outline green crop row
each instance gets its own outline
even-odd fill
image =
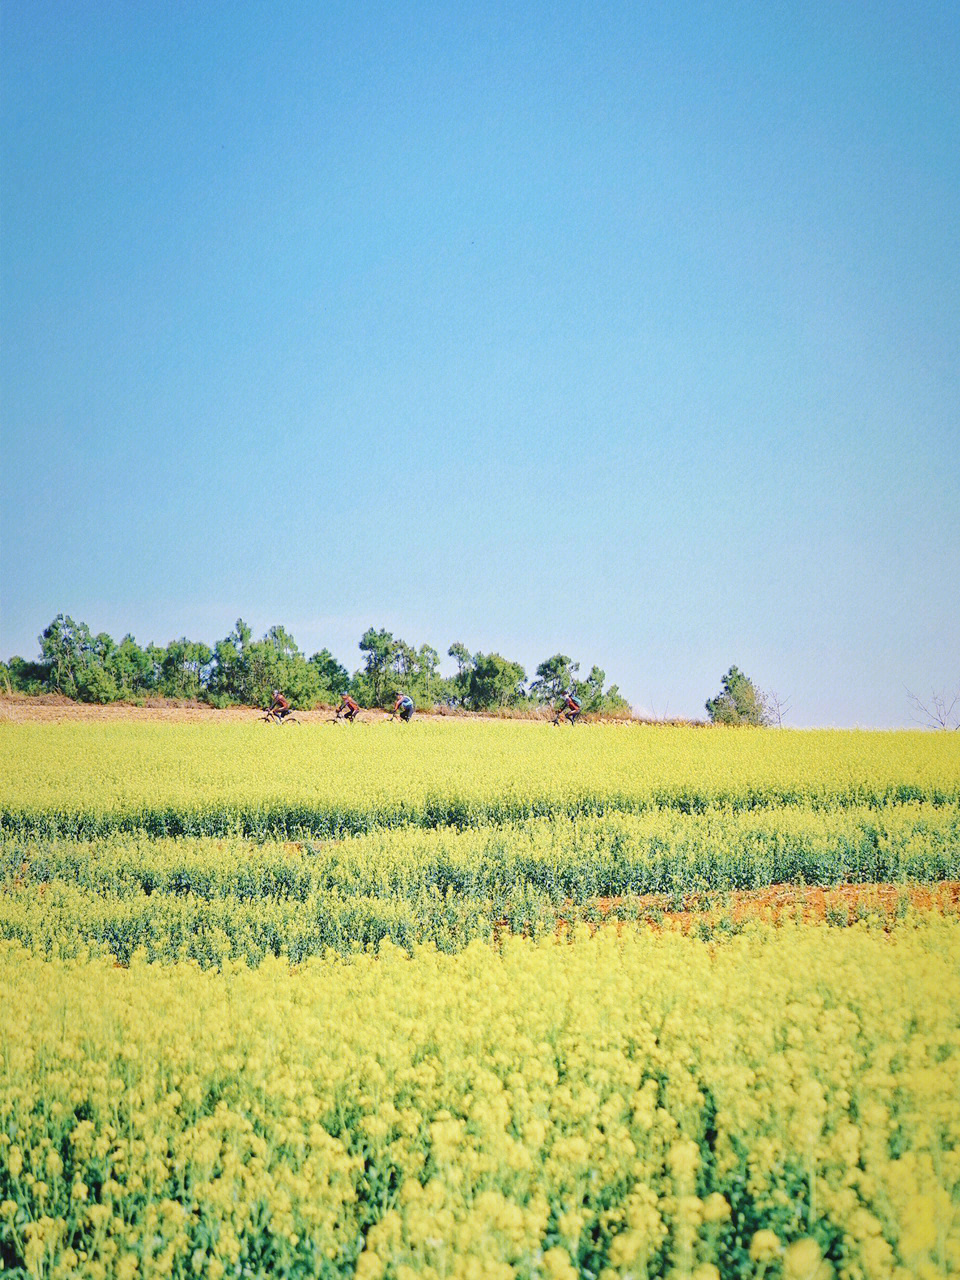
[[[676,906],[694,896],[780,885],[960,880],[960,809],[914,804],[880,812],[813,813],[792,809],[685,816],[675,812],[534,821],[482,829],[386,830],[330,844],[168,839],[123,835],[96,842],[30,841],[8,836],[0,842],[0,934],[48,956],[105,950],[124,963],[137,948],[153,959],[193,958],[205,964],[241,957],[254,964],[271,953],[297,960],[332,949],[343,952],[378,945],[385,939],[406,948],[428,940],[447,952],[494,934],[500,926],[537,937],[563,921],[592,916],[598,899],[612,900],[620,918],[645,919],[651,915],[650,895],[663,895]]]
[[[549,819],[463,830],[452,828],[383,830],[340,842],[252,842],[240,838],[156,840],[142,835],[116,835],[99,841],[35,840],[9,835],[0,839],[0,887],[5,891],[62,879],[92,891],[118,894],[193,894],[199,897],[288,898],[303,900],[318,889],[400,898],[426,890],[480,896],[532,887],[559,899],[639,893],[752,888],[775,883],[817,883],[953,879],[960,874],[960,806],[939,807],[915,803],[881,811],[855,810],[819,814],[791,808],[734,813],[718,810],[690,817],[667,811]]]

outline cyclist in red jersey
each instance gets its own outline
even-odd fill
[[[277,717],[277,719],[282,721],[285,717],[291,714],[292,710],[288,701],[279,689],[272,690],[272,701],[268,711]]]
[[[555,723],[559,723],[562,718],[567,720],[571,724],[575,724],[581,713],[581,703],[574,695],[572,691],[568,689],[563,696],[563,702],[557,713]]]
[[[341,701],[336,711],[336,718],[339,719],[341,715],[347,720],[351,722],[355,719],[360,709],[359,704],[347,693],[341,694]]]

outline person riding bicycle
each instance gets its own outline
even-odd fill
[[[292,710],[288,701],[279,689],[272,690],[272,701],[269,708],[269,714],[274,715],[277,719],[281,721],[291,714]]]
[[[405,722],[409,722],[414,712],[414,703],[408,694],[399,693],[394,708],[394,714],[399,713],[401,719]]]
[[[340,718],[341,714],[348,721],[353,722],[360,709],[359,704],[347,693],[341,694],[341,701],[336,710],[336,718]]]
[[[557,717],[557,723],[561,718],[565,718],[569,723],[575,724],[581,712],[581,702],[574,694],[572,690],[565,691],[562,705],[559,709]]]

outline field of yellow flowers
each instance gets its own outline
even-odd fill
[[[120,830],[162,835],[338,836],[393,825],[475,825],[544,815],[675,810],[686,814],[717,806],[738,810],[794,804],[812,810],[887,806],[914,800],[939,804],[960,802],[960,741],[951,734],[842,732],[725,733],[706,729],[596,725],[563,732],[539,722],[422,721],[402,728],[392,724],[291,726],[277,734],[260,724],[36,723],[0,724],[0,820],[4,829],[39,835],[101,835]]]
[[[29,1278],[358,1277],[362,1279],[727,1280],[942,1280],[960,1274],[960,935],[955,894],[929,895],[939,908],[918,911],[917,886],[960,881],[960,735],[752,732],[589,726],[564,734],[545,725],[506,722],[359,726],[154,725],[107,723],[0,726],[0,1274]],[[727,907],[746,891],[888,882],[882,909],[778,912],[776,924]]]

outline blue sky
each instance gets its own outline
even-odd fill
[[[326,644],[352,669],[360,633],[371,623],[443,651],[455,640],[534,665],[557,650],[602,667],[638,708],[697,716],[731,662],[791,700],[791,724],[910,724],[905,685],[921,693],[960,682],[960,17],[955,3],[336,4],[12,3],[2,13],[2,251],[0,656],[37,654],[37,633],[61,609],[119,637],[219,639],[241,615],[260,633],[282,622],[308,653]]]

